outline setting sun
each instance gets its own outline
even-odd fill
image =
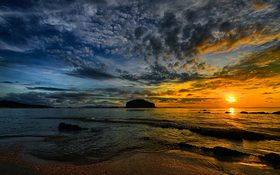
[[[233,96],[228,96],[226,99],[227,102],[232,103],[236,102],[236,98]]]

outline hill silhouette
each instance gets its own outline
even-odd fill
[[[155,108],[155,104],[150,102],[143,99],[134,99],[136,100],[132,100],[126,103],[126,108]]]
[[[1,100],[3,101],[0,101],[0,108],[52,108],[52,107],[44,105],[28,104],[21,103],[12,101],[5,100]]]

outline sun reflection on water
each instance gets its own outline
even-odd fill
[[[235,113],[235,109],[231,107],[230,109],[229,107],[229,110],[230,114],[234,114]]]

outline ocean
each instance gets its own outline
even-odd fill
[[[60,108],[56,109],[0,109],[0,152],[4,152],[12,149],[19,149],[29,156],[39,160],[58,162],[64,162],[81,165],[86,164],[92,164],[113,159],[123,155],[132,155],[138,153],[153,153],[162,154],[167,153],[172,154],[176,157],[188,153],[202,157],[209,157],[213,162],[203,162],[203,164],[209,164],[209,167],[223,171],[223,162],[231,165],[233,169],[240,166],[245,167],[252,168],[254,172],[270,174],[278,174],[280,170],[268,162],[262,159],[263,156],[270,153],[280,154],[280,115],[274,114],[240,114],[241,111],[255,112],[262,111],[271,113],[280,110],[280,108],[210,108],[206,109],[194,108],[166,108],[144,109],[106,108],[87,108],[75,109]],[[84,129],[80,131],[67,132],[58,130],[58,126],[61,122],[78,125]],[[237,152],[227,155],[220,154],[218,149],[214,149],[222,147]],[[239,173],[243,172],[243,168],[239,168]],[[212,166],[214,161],[217,166]],[[201,163],[198,160],[193,163]],[[224,113],[229,110],[231,113]],[[186,159],[191,158],[187,155]]]

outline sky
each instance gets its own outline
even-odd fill
[[[0,99],[27,103],[48,105],[60,107],[103,106],[123,106],[129,99],[144,98],[153,102],[158,106],[167,107],[280,107],[280,0],[121,0],[0,0]],[[235,98],[234,103],[227,101],[229,97]]]

